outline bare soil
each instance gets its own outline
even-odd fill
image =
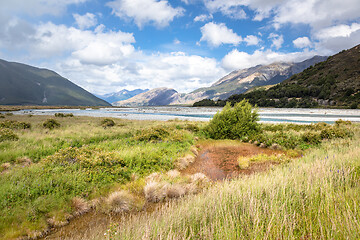
[[[240,169],[237,160],[239,156],[250,156],[260,154],[268,154],[266,155],[277,154],[282,151],[277,150],[273,150],[265,148],[261,148],[257,146],[251,144],[245,143],[238,143],[240,144],[227,146],[225,145],[197,146],[201,149],[194,163],[192,163],[189,167],[182,171],[183,174],[193,174],[199,172],[203,173],[209,177],[212,180],[216,181],[226,179],[230,179],[237,176],[242,175],[248,175],[252,174],[256,172],[260,172],[268,170],[272,165],[277,163],[270,162],[254,163],[250,165],[248,169]]]

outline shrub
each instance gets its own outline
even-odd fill
[[[139,131],[135,134],[134,139],[138,141],[160,142],[170,141],[177,142],[182,142],[184,141],[186,136],[186,132],[183,130],[179,130],[173,127],[172,128],[160,126],[157,126],[150,128]]]
[[[115,126],[115,122],[111,119],[105,118],[107,119],[103,119],[101,122],[101,126],[105,128],[110,127],[111,127]]]
[[[0,142],[7,141],[15,141],[19,139],[19,137],[14,133],[10,129],[0,128]]]
[[[5,117],[1,112],[0,114],[0,118],[5,118]]]
[[[232,106],[228,102],[221,112],[218,112],[213,118],[205,129],[205,130],[211,138],[218,139],[240,139],[245,137],[254,135],[260,131],[260,127],[257,122],[259,118],[257,112],[248,101],[243,100],[242,102],[236,103],[234,107],[230,107]]]
[[[6,120],[8,121],[1,122],[0,124],[0,128],[4,128],[17,129],[27,129],[31,128],[31,124],[29,123],[24,122],[12,121]]]
[[[55,113],[54,116],[57,117],[73,117],[75,116],[71,113],[67,114],[61,113]]]
[[[44,122],[43,123],[43,127],[46,128],[47,128],[51,130],[55,128],[59,128],[60,127],[60,123],[54,119],[48,119]]]

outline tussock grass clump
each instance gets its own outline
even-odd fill
[[[19,139],[19,138],[14,132],[9,129],[4,128],[0,128],[0,142],[7,141],[15,141]]]
[[[107,205],[110,212],[117,213],[127,212],[133,209],[135,205],[135,201],[133,196],[129,193],[123,190],[119,191],[117,191],[110,194],[105,201]]]
[[[115,126],[115,124],[114,120],[107,118],[105,120],[104,118],[101,122],[101,126],[105,128],[111,127]]]
[[[0,118],[5,118],[4,114],[0,113]]]
[[[176,160],[175,165],[177,168],[177,169],[181,170],[186,169],[189,165],[190,164],[194,162],[195,161],[195,157],[193,155],[189,154],[186,155]]]
[[[52,130],[56,128],[59,128],[61,124],[57,121],[54,119],[47,119],[47,120],[42,123],[44,124],[42,124],[44,128],[46,128],[50,130]]]
[[[148,202],[155,202],[153,203],[159,202],[165,199],[166,196],[167,184],[163,182],[150,181],[145,185],[144,190],[145,197]]]
[[[11,163],[5,162],[7,163],[2,163],[0,166],[0,173],[2,173],[10,169],[11,167]]]
[[[90,206],[86,200],[82,198],[78,197],[74,197],[71,201],[71,207],[73,208],[74,212],[74,216],[79,216],[87,212],[91,209]]]

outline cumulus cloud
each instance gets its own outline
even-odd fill
[[[358,23],[352,23],[354,24],[348,25],[342,24],[326,28],[322,29],[314,34],[317,39],[322,40],[331,38],[342,37],[348,37],[354,32],[358,31],[360,28],[360,24]]]
[[[241,1],[237,0],[229,0],[225,1],[221,0],[204,0],[204,3],[208,10],[213,13],[218,12],[220,12],[225,16],[235,19],[245,19],[247,16],[245,12],[242,8],[242,5]]]
[[[310,47],[312,45],[311,42],[308,37],[300,37],[296,39],[293,42],[294,46],[298,48],[303,48]]]
[[[116,1],[108,2],[106,5],[112,8],[112,13],[121,18],[128,18],[133,19],[136,25],[140,28],[147,24],[152,24],[158,27],[164,27],[168,25],[175,17],[182,16],[185,10],[179,7],[174,9],[166,0],[157,1],[159,0],[114,0]]]
[[[90,68],[76,59],[69,59],[57,67],[60,71],[67,77],[82,86],[86,86],[86,89],[95,93],[105,93],[117,91],[125,88],[129,89],[142,88],[147,88],[168,87],[173,88],[180,92],[189,92],[200,87],[208,86],[215,81],[226,74],[226,73],[216,60],[217,59],[203,57],[195,55],[189,55],[182,52],[164,53],[160,53],[148,55],[138,51],[134,56],[121,63],[117,63],[103,66],[95,65]]]
[[[202,36],[200,40],[201,41],[205,41],[210,45],[216,47],[220,46],[222,44],[229,44],[238,45],[242,40],[242,38],[235,33],[234,33],[232,29],[227,28],[225,24],[223,23],[217,24],[213,22],[212,22],[205,24],[201,29]]]
[[[281,47],[284,42],[283,35],[279,35],[277,34],[271,33],[268,38],[271,39],[272,43],[272,45],[271,46],[276,48],[277,50],[281,48]]]
[[[253,45],[258,45],[260,41],[261,40],[257,37],[253,35],[249,35],[247,36],[243,39],[247,44],[248,46]]]
[[[73,14],[74,20],[75,18],[76,23],[80,29],[87,29],[89,28],[97,25],[97,19],[95,15],[91,13],[86,13],[85,15]]]
[[[234,49],[225,56],[222,60],[222,66],[226,69],[230,71],[240,69],[248,68],[256,65],[263,64],[269,64],[275,62],[283,61],[288,62],[297,62],[305,60],[312,57],[312,56],[316,55],[316,52],[312,51],[295,52],[289,53],[275,52],[271,50],[257,50],[250,54],[246,52],[239,51],[236,49]]]
[[[197,16],[194,18],[194,22],[204,22],[209,20],[213,18],[213,16],[211,14],[207,15],[204,14]]]

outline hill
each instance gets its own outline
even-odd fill
[[[118,92],[110,93],[102,95],[95,95],[98,97],[110,103],[118,102],[119,101],[126,100],[137,95],[147,91],[150,89],[142,89],[128,90],[124,89]]]
[[[42,105],[87,106],[110,106],[109,103],[96,97],[82,88],[51,70],[38,68],[23,64],[14,62],[8,62],[4,60],[0,60],[0,105]]]
[[[245,98],[249,100],[252,104],[256,104],[261,107],[313,107],[320,106],[324,107],[328,106],[344,108],[359,108],[360,100],[360,44],[348,50],[344,50],[339,53],[328,58],[327,60],[308,68],[302,72],[293,76],[281,83],[266,90],[256,90],[246,94],[240,94],[231,96],[226,100],[234,102],[240,101]]]

